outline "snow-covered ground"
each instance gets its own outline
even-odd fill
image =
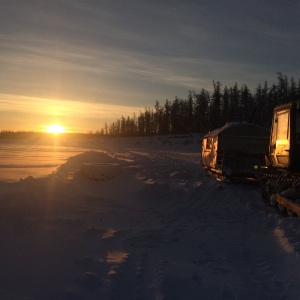
[[[200,152],[200,136],[175,138],[161,137],[116,139],[97,141],[83,147],[94,151],[84,151],[71,157],[60,165],[54,173],[43,177],[28,177],[12,182],[1,181],[0,186],[0,234],[1,238],[0,257],[0,299],[68,300],[91,299],[233,299],[300,299],[300,262],[298,257],[300,252],[300,224],[297,218],[285,218],[261,201],[258,185],[253,184],[220,182],[207,176],[199,164]],[[120,167],[112,180],[91,181],[90,173],[97,176],[102,172],[108,172],[103,165]],[[83,171],[82,166],[91,162],[91,171]]]

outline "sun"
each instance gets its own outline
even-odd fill
[[[47,125],[46,128],[45,132],[52,133],[52,134],[56,134],[65,133],[66,131],[64,127],[58,124],[54,124],[52,125]]]

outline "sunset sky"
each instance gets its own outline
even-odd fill
[[[211,90],[213,81],[220,81],[223,85],[246,84],[253,92],[259,83],[277,83],[276,73],[280,72],[289,77],[300,78],[300,1],[296,0],[225,0],[221,1],[211,0],[69,0],[11,0],[1,2],[0,19],[0,130],[44,130],[47,125],[57,123],[66,127],[69,131],[84,132],[101,129],[105,122],[109,123],[121,117],[138,113],[146,107],[153,107],[156,99],[164,105],[166,99],[174,100],[175,96],[186,98],[189,90],[199,91],[203,88]]]

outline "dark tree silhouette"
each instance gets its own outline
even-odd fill
[[[138,118],[134,113],[132,117],[122,117],[109,125],[105,124],[105,127],[99,131],[102,135],[119,136],[177,134],[186,134],[194,132],[205,132],[221,126],[227,122],[238,121],[250,121],[269,128],[270,127],[273,110],[276,105],[291,101],[300,100],[300,79],[296,82],[293,77],[290,79],[285,75],[277,72],[277,84],[274,84],[269,88],[267,81],[262,85],[259,83],[253,95],[245,83],[239,88],[237,83],[232,87],[225,86],[221,91],[221,83],[213,81],[213,87],[211,96],[208,91],[202,88],[199,93],[192,91],[188,91],[187,99],[181,99],[177,97],[172,101],[167,100],[163,106],[156,100],[153,108],[145,108],[144,112],[140,112]],[[4,131],[1,135],[8,134]]]

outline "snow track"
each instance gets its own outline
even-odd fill
[[[114,287],[110,294],[112,299],[269,299],[297,299],[297,279],[289,274],[287,267],[294,260],[298,263],[295,253],[285,253],[277,243],[272,231],[278,226],[276,222],[269,224],[268,214],[277,213],[260,201],[257,185],[224,184],[206,177],[194,162],[192,154],[187,161],[186,156],[174,153],[132,151],[126,154],[127,159],[134,162],[138,177],[145,183],[144,188],[133,197],[134,202],[130,212],[126,211],[126,222],[136,220],[136,226],[128,226],[133,229],[123,234],[122,245],[130,254],[130,258],[117,269],[117,275],[111,279],[110,284]],[[287,274],[283,275],[282,270],[286,270]]]

